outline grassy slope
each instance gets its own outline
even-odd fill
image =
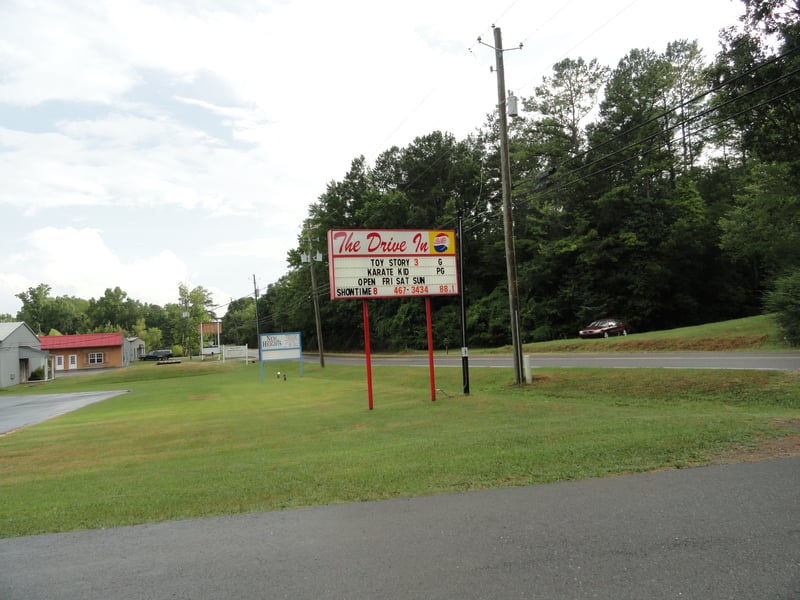
[[[782,340],[774,319],[767,315],[697,326],[656,332],[636,333],[623,337],[616,337],[605,339],[575,339],[560,340],[524,345],[524,352],[594,352],[617,351],[724,351],[755,350],[766,351],[785,350],[789,348]]]

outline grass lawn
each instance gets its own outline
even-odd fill
[[[373,367],[375,410],[368,410],[364,367],[306,364],[301,379],[296,362],[270,368],[289,372],[287,382],[269,377],[261,383],[258,365],[196,361],[173,365],[138,364],[108,373],[62,378],[44,385],[16,387],[1,394],[38,393],[125,389],[131,392],[0,438],[0,537],[123,525],[302,506],[412,496],[566,480],[703,464],[732,458],[775,441],[800,437],[800,375],[768,371],[700,371],[653,369],[539,369],[532,385],[513,386],[507,369],[471,369],[471,395],[461,395],[461,369],[437,368],[436,385],[446,391],[431,403],[427,368]]]

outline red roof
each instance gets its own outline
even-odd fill
[[[100,333],[54,336],[39,336],[42,350],[49,350],[79,348],[116,347],[122,346],[123,342],[123,335],[120,331],[116,333]]]

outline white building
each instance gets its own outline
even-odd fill
[[[20,383],[26,383],[33,372],[39,368],[45,369],[45,379],[53,376],[46,371],[50,368],[48,362],[49,353],[41,350],[41,341],[25,322],[11,322],[9,323],[0,323],[0,388],[8,387]]]

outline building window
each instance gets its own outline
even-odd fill
[[[89,364],[102,364],[104,356],[102,352],[96,352],[94,353],[89,353],[88,360]]]

